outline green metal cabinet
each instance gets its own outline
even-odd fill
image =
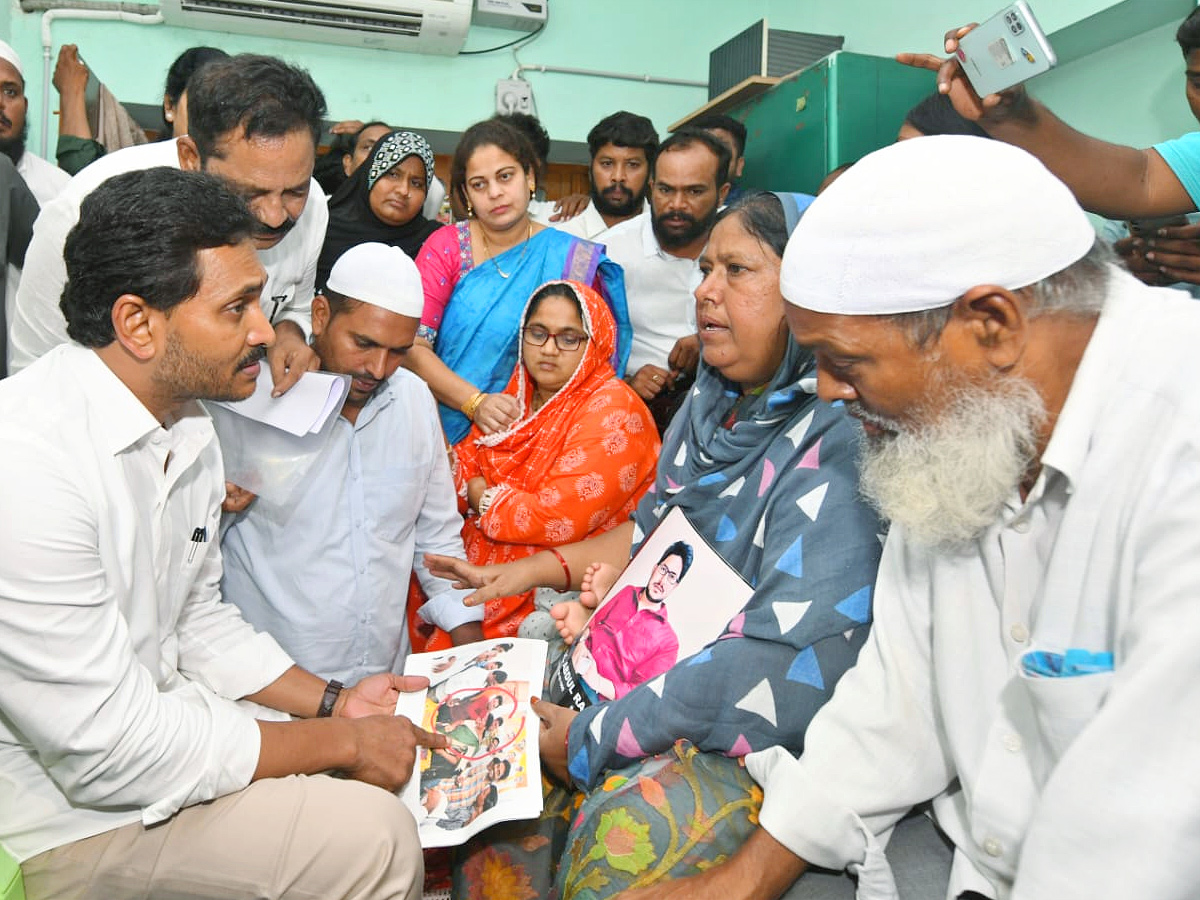
[[[933,73],[904,66],[888,58],[838,51],[807,69],[790,76],[761,95],[727,111],[747,126],[746,164],[740,183],[745,188],[813,193],[827,172],[894,141],[907,111],[936,87]]]

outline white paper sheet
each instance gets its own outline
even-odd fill
[[[291,389],[278,398],[272,398],[273,382],[269,366],[263,361],[254,393],[247,399],[236,402],[221,402],[221,406],[253,420],[267,424],[297,436],[318,433],[332,414],[337,414],[349,390],[350,376],[321,372],[305,372]]]

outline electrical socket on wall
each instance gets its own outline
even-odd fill
[[[531,85],[523,79],[501,79],[496,82],[496,113],[501,114],[519,112],[537,116]]]

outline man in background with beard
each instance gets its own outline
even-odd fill
[[[30,152],[26,146],[28,130],[28,107],[22,61],[13,48],[4,41],[0,41],[0,152],[11,160],[24,185],[10,185],[8,175],[4,176],[5,187],[0,190],[9,209],[7,231],[18,239],[13,243],[0,242],[8,248],[2,291],[4,307],[0,314],[0,378],[5,375],[7,368],[7,345],[8,323],[12,321],[22,263],[34,220],[37,216],[39,207],[51,202],[70,181],[70,175],[53,164]],[[24,193],[24,186],[36,201],[32,206],[18,197]]]
[[[26,146],[28,131],[28,99],[26,95],[22,61],[14,49],[7,42],[0,41],[0,152],[9,157],[41,206],[49,202],[70,182],[70,175],[53,164],[30,152]]]
[[[682,128],[662,143],[651,167],[650,210],[612,228],[604,237],[608,256],[623,267],[634,342],[624,378],[649,405],[661,433],[685,395],[699,357],[699,341],[696,332],[694,292],[702,280],[697,260],[706,243],[715,217],[727,194],[730,151],[720,140],[700,129]]]
[[[621,110],[604,118],[592,128],[587,137],[590,155],[590,201],[581,214],[563,222],[549,224],[578,237],[604,243],[609,229],[645,211],[651,166],[657,153],[659,142],[652,122],[646,117]]]
[[[1200,559],[1200,402],[1196,390],[1200,311],[1187,294],[1145,286],[1114,264],[1067,187],[1023,149],[974,137],[944,136],[901,142],[862,159],[813,203],[790,240],[780,279],[793,336],[817,355],[819,396],[845,405],[864,422],[863,489],[892,523],[877,578],[874,627],[858,661],[810,726],[798,761],[780,747],[747,756],[748,769],[765,789],[760,830],[722,867],[633,897],[741,898],[777,896],[810,864],[857,873],[859,899],[897,896],[880,838],[909,808],[932,798],[936,820],[956,848],[947,898],[1194,898],[1200,865],[1189,844],[1200,830],[1200,781],[1195,763],[1200,703]]]

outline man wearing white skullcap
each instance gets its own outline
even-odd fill
[[[0,152],[10,157],[38,202],[43,205],[51,201],[69,183],[70,175],[53,164],[29,152],[25,145],[28,128],[28,100],[26,96],[22,62],[15,50],[6,42],[0,40]]]
[[[1190,847],[1200,828],[1200,779],[1195,762],[1200,691],[1200,392],[1200,307],[1180,292],[1148,287],[1112,264],[1068,190],[1029,154],[1007,144],[971,137],[923,137],[886,148],[859,161],[811,205],[788,244],[781,277],[793,337],[816,354],[820,398],[842,404],[863,422],[862,490],[891,522],[875,591],[873,630],[858,660],[810,725],[799,760],[777,747],[745,758],[764,791],[759,830],[725,866],[638,897],[740,898],[778,896],[809,864],[854,872],[859,900],[899,896],[883,847],[888,831],[911,807],[932,800],[935,818],[955,847],[947,898],[1192,898],[1200,881],[1200,859]]]
[[[4,41],[0,41],[0,152],[8,156],[39,206],[47,204],[57,196],[70,180],[69,174],[26,149],[28,103],[20,57],[12,47]],[[19,264],[8,262],[3,288],[4,308],[0,315],[0,342],[7,342],[7,323],[12,321],[21,270]],[[12,230],[16,231],[32,229],[32,220],[23,223],[14,212]],[[0,348],[0,377],[7,367],[6,358],[7,345]],[[33,209],[33,218],[37,217],[37,210]],[[19,258],[25,256],[22,248]]]
[[[311,469],[300,498],[284,510],[258,499],[234,521],[223,539],[224,567],[223,594],[255,626],[270,633],[300,665],[327,678],[350,684],[375,671],[401,671],[410,646],[405,615],[410,574],[415,572],[428,599],[418,614],[460,643],[482,639],[483,607],[467,608],[461,602],[466,593],[427,572],[423,553],[462,555],[461,519],[435,403],[425,383],[399,365],[415,337],[423,306],[423,291],[416,265],[398,248],[371,242],[350,248],[333,265],[325,291],[313,300],[313,345],[325,371],[348,375],[352,382],[334,434]]]

